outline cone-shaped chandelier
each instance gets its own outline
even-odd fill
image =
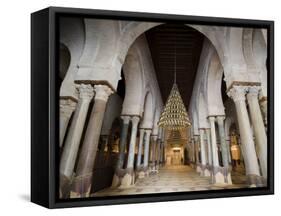
[[[185,106],[182,99],[178,88],[176,82],[176,56],[175,58],[175,74],[174,83],[163,110],[160,116],[160,119],[158,123],[159,126],[170,130],[178,130],[182,128],[187,127],[191,125]]]

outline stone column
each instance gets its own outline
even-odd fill
[[[196,171],[199,173],[201,173],[201,168],[199,158],[199,144],[198,146],[199,142],[199,135],[194,135],[193,138],[194,136],[194,141],[195,153],[195,157]]]
[[[224,121],[225,117],[223,116],[217,116],[216,119],[217,120],[219,133],[221,146],[222,155],[222,159],[223,165],[224,167],[228,167],[228,154],[226,145],[226,141],[224,127]]]
[[[71,124],[69,131],[66,138],[60,161],[60,185],[62,196],[62,198],[68,198],[70,193],[70,183],[74,168],[77,156],[81,138],[85,122],[89,106],[91,100],[94,95],[93,87],[90,85],[86,85],[82,84],[78,85],[79,97],[78,103]]]
[[[163,163],[164,153],[164,141],[161,140],[160,145],[161,145],[160,148],[160,164],[161,166],[165,163]]]
[[[227,150],[228,154],[228,162],[231,166],[231,161],[232,163],[231,159],[230,146],[230,138],[231,137],[227,136],[226,141]]]
[[[132,129],[131,133],[129,149],[128,156],[127,165],[127,169],[129,168],[133,168],[134,166],[135,149],[136,143],[136,138],[138,126],[139,121],[139,117],[137,116],[133,116],[132,119]]]
[[[148,169],[149,157],[149,153],[150,139],[151,129],[146,129],[145,132],[145,140],[144,155],[144,170],[147,171]]]
[[[156,170],[155,166],[156,164],[156,160],[155,162],[156,157],[156,153],[157,139],[157,135],[151,135],[151,159],[150,170],[151,172],[155,172]]]
[[[204,136],[204,129],[200,128],[199,127],[200,140],[201,156],[201,171],[202,169],[201,175],[204,176],[210,176],[210,173],[206,165],[207,165],[206,152],[206,148]]]
[[[93,106],[86,131],[84,140],[77,165],[76,175],[73,189],[77,194],[78,197],[89,197],[91,188],[93,171],[96,155],[98,149],[99,139],[105,111],[108,98],[113,92],[108,86],[104,85],[95,85],[94,88],[95,93],[94,102],[94,106]]]
[[[205,131],[207,140],[208,154],[208,162],[209,166],[212,166],[212,150],[211,145],[210,134],[210,130],[208,127]]]
[[[259,101],[260,106],[263,117],[263,119],[266,132],[267,130],[267,123],[268,125],[267,120],[268,122],[267,117],[267,97],[261,97]]]
[[[119,169],[123,168],[124,164],[125,154],[125,149],[127,144],[127,140],[128,130],[131,116],[121,116],[122,121],[123,119],[122,130],[120,140],[120,146],[118,160],[117,164],[117,168]]]
[[[242,86],[233,86],[228,92],[228,94],[233,100],[235,104],[236,109],[239,128],[240,135],[242,146],[242,150],[246,171],[247,177],[248,175],[248,180],[250,187],[254,187],[262,184],[256,152],[252,134],[249,117],[248,114],[245,101],[245,95],[247,88],[248,87]]]
[[[138,153],[137,158],[137,166],[138,168],[141,164],[142,153],[143,145],[144,131],[145,130],[141,128],[139,131],[140,136],[139,139]]]
[[[157,157],[156,161],[157,159],[156,167],[157,171],[159,168],[161,153],[161,138],[158,137],[157,142]]]
[[[129,116],[121,116],[122,121],[122,125],[120,141],[119,150],[118,159],[115,170],[114,177],[113,175],[112,187],[116,187],[120,185],[121,184],[121,180],[124,175],[124,170],[123,170],[125,155],[125,150],[127,143],[127,138],[130,120],[132,118]]]
[[[260,163],[262,174],[262,175],[266,180],[267,176],[267,137],[265,129],[263,122],[262,115],[258,101],[258,96],[260,89],[260,87],[254,86],[250,87],[249,86],[249,91],[247,95],[247,99],[249,107],[250,114],[254,131],[254,135],[256,139],[255,139],[258,150],[258,156]]]
[[[217,116],[216,118],[217,120],[219,132],[221,147],[222,156],[223,168],[223,172],[225,179],[225,183],[230,184],[232,184],[231,175],[231,171],[229,165],[228,155],[228,151],[226,141],[224,125],[224,121],[225,117],[223,116]]]
[[[60,135],[60,144],[59,142],[60,147],[62,147],[64,138],[68,124],[72,114],[75,109],[77,103],[70,99],[60,99],[60,125],[59,129]]]
[[[130,141],[128,155],[127,163],[125,172],[121,179],[121,183],[120,187],[128,187],[132,185],[134,185],[135,181],[134,164],[135,151],[136,141],[137,132],[138,128],[139,118],[138,116],[134,116],[131,118],[132,124],[131,134]]]
[[[212,178],[212,182],[215,184],[223,184],[225,183],[225,179],[223,173],[223,171],[219,165],[218,152],[217,142],[215,126],[215,117],[213,116],[209,116],[210,125],[211,135],[211,139],[212,157],[213,167]]]

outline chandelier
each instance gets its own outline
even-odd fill
[[[176,54],[175,57],[175,64],[174,83],[170,93],[167,100],[164,108],[160,116],[159,123],[158,121],[158,126],[169,130],[178,130],[187,127],[191,125],[186,109],[180,94],[178,87],[176,83]]]

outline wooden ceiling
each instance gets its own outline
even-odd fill
[[[151,53],[158,82],[162,96],[163,102],[165,103],[170,92],[174,81],[175,63],[176,61],[176,74],[178,87],[186,107],[188,109],[190,99],[192,92],[202,47],[203,40],[204,36],[196,30],[182,24],[164,24],[151,29],[145,33],[147,38]]]

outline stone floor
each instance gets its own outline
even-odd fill
[[[210,177],[201,177],[195,170],[188,166],[168,166],[160,169],[158,174],[154,174],[142,179],[138,179],[133,187],[127,188],[109,188],[99,191],[91,196],[110,196],[119,195],[138,194],[172,192],[189,191],[212,190],[234,188],[240,188],[247,187],[246,182],[246,177],[239,172],[233,172],[232,178],[233,184],[231,185],[214,185],[210,184]]]

